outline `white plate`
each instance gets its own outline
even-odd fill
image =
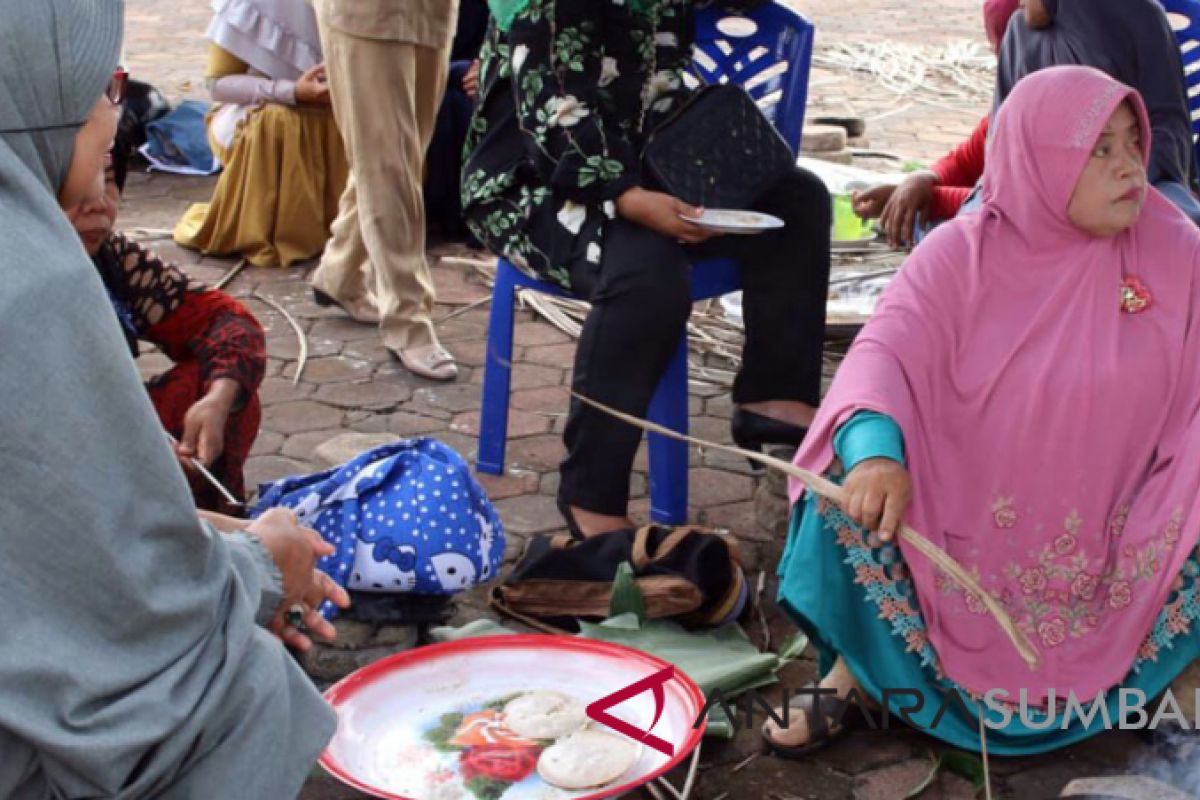
[[[782,228],[785,224],[782,220],[771,215],[755,211],[728,209],[705,209],[699,218],[681,216],[681,218],[716,232],[736,234],[756,234],[766,230]]]
[[[480,800],[468,783],[481,775],[508,784],[499,800],[594,800],[627,792],[677,765],[696,747],[705,727],[691,728],[705,702],[697,686],[678,671],[666,684],[662,714],[651,731],[674,746],[673,756],[643,745],[634,766],[608,786],[584,791],[565,791],[546,784],[532,766],[544,745],[511,741],[500,719],[483,708],[525,691],[550,690],[573,696],[586,706],[669,665],[631,648],[566,636],[516,635],[474,638],[402,652],[357,671],[325,693],[339,715],[338,730],[319,763],[338,779],[375,797],[397,800]],[[650,728],[656,712],[652,694],[647,690],[608,710],[612,715],[642,730]],[[527,755],[508,752],[529,748]],[[590,719],[588,724],[612,732]]]

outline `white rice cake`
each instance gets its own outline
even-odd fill
[[[535,691],[520,695],[507,703],[504,708],[504,724],[513,732],[528,739],[555,740],[579,730],[589,722],[583,704],[573,697],[555,691]]]
[[[640,748],[631,741],[617,735],[589,728],[573,733],[557,742],[542,753],[537,764],[538,773],[546,783],[564,790],[579,790],[602,786],[612,782],[627,772],[637,760]]]

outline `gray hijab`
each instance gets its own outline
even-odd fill
[[[333,714],[279,644],[254,623],[277,599],[278,575],[262,547],[245,535],[224,538],[198,523],[187,487],[127,352],[98,277],[54,198],[70,163],[74,133],[99,95],[117,60],[123,5],[119,0],[0,0],[0,238],[0,398],[0,593],[5,605],[0,630],[0,797],[16,800],[53,797],[140,798],[293,797],[333,729]]]
[[[1045,30],[1030,29],[1021,11],[1014,15],[1000,50],[998,78],[993,115],[1020,79],[1045,67],[1072,64],[1091,66],[1138,90],[1146,104],[1152,129],[1152,152],[1148,171],[1151,182],[1167,180],[1196,188],[1191,124],[1185,92],[1181,56],[1163,8],[1154,0],[1043,0],[1053,20]]]

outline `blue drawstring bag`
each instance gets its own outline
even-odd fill
[[[499,516],[462,457],[450,447],[432,438],[417,438],[377,447],[334,469],[312,475],[286,478],[260,487],[259,499],[250,515],[255,518],[274,506],[293,509],[302,524],[315,530],[338,549],[336,553],[320,560],[317,567],[349,591],[451,595],[488,581],[498,573],[505,550],[505,537]],[[319,610],[328,620],[337,612],[334,606],[326,601]]]
[[[189,174],[211,174],[221,168],[209,145],[205,116],[209,108],[209,103],[187,99],[171,112],[146,125],[147,142],[140,152],[158,169]]]

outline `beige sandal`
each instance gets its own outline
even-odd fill
[[[402,350],[389,348],[389,352],[407,369],[417,375],[437,381],[451,381],[458,377],[458,369],[453,356],[438,344],[424,347]]]

